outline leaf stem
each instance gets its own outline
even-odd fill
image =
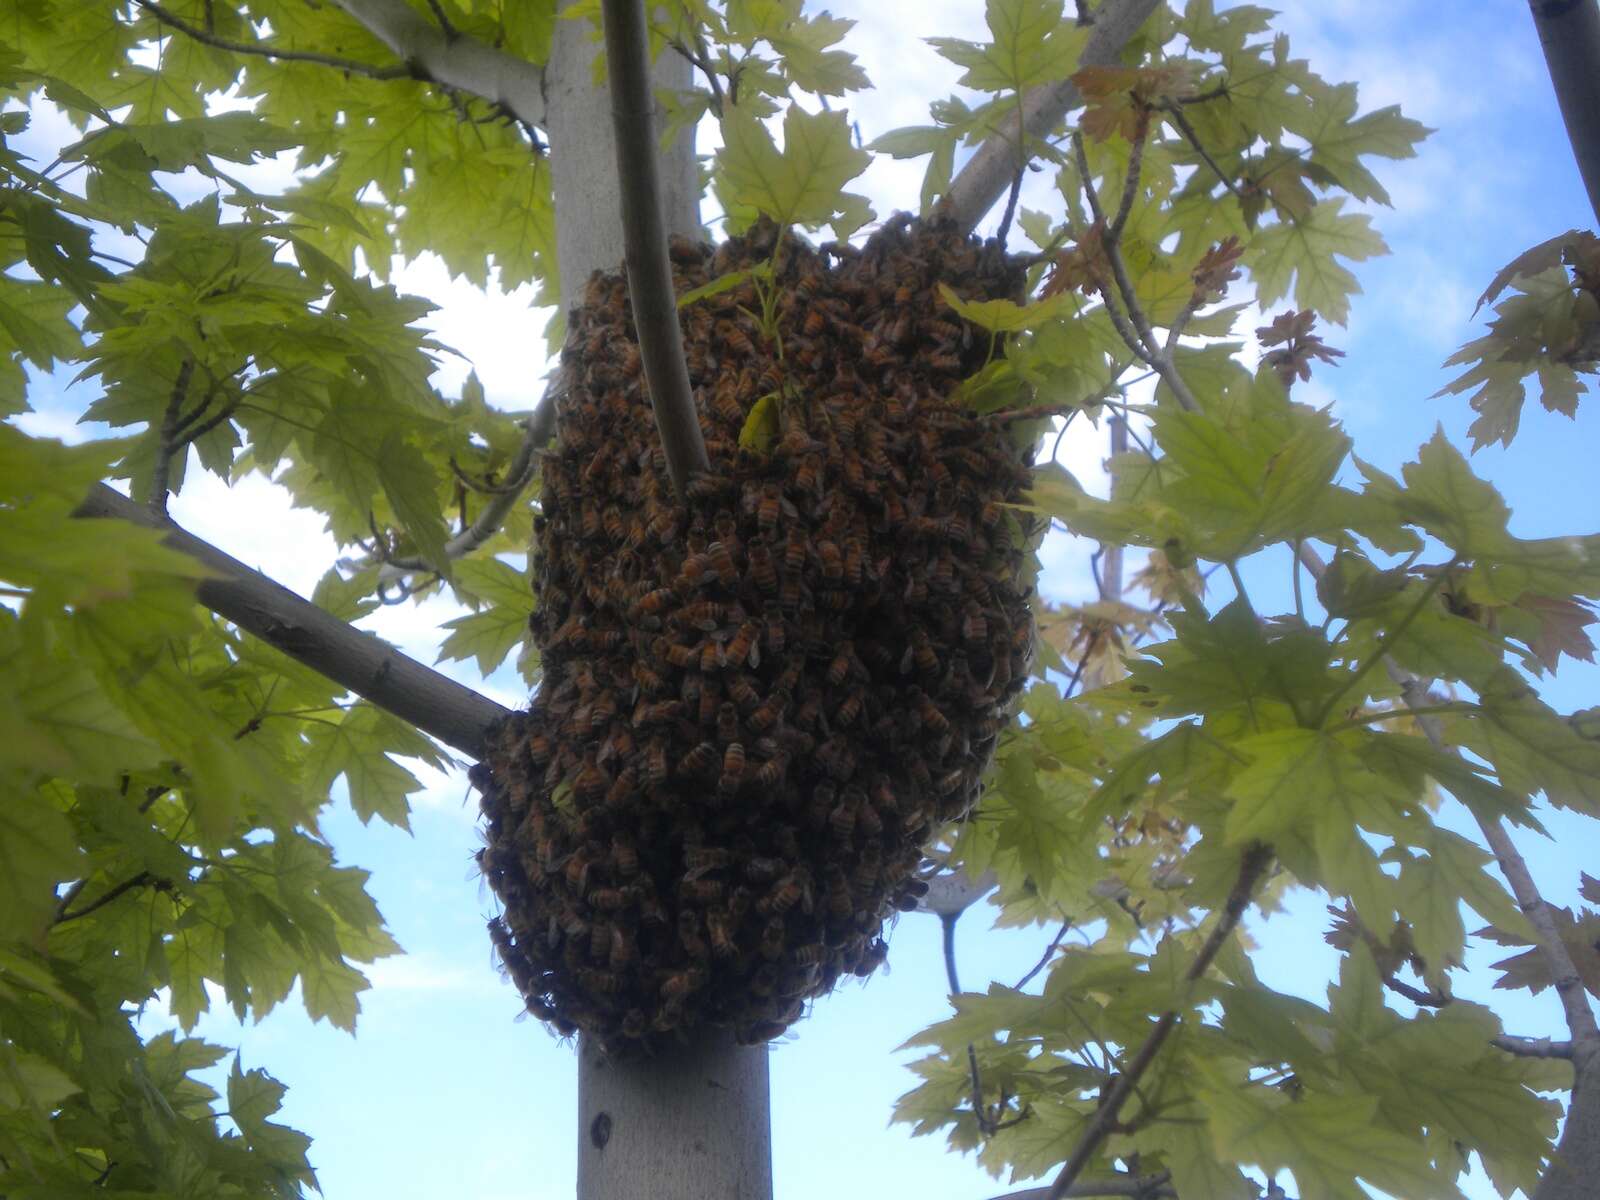
[[[1448,568],[1458,560],[1452,559],[1450,564],[1436,572],[1419,598],[1396,624],[1384,632],[1369,658],[1324,702],[1313,724],[1313,728],[1322,728],[1340,700],[1376,667],[1387,659],[1392,648],[1402,637],[1433,599],[1445,581]]]

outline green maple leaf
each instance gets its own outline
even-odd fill
[[[1369,216],[1343,213],[1343,198],[1321,201],[1303,218],[1281,220],[1258,231],[1248,246],[1245,259],[1258,285],[1258,302],[1266,309],[1289,294],[1292,281],[1296,307],[1311,310],[1341,326],[1349,315],[1349,297],[1362,291],[1354,275],[1337,260],[1363,261],[1389,252],[1384,240],[1372,229]]]
[[[1019,91],[1071,75],[1089,31],[1064,17],[1062,0],[987,0],[985,18],[993,41],[983,44],[951,38],[926,39],[944,57],[966,69],[957,84],[982,91]]]
[[[784,226],[797,223],[813,227],[833,221],[836,214],[850,212],[852,205],[866,204],[863,198],[842,191],[845,184],[865,170],[871,156],[854,146],[845,112],[808,113],[794,105],[786,111],[783,124],[784,145],[781,151],[761,121],[745,107],[731,109],[722,120],[724,145],[717,155],[716,187],[727,209],[755,209]]]
[[[1389,194],[1360,160],[1365,154],[1395,159],[1415,158],[1417,144],[1434,131],[1402,115],[1397,105],[1381,109],[1357,118],[1357,85],[1349,83],[1327,88],[1307,111],[1315,123],[1295,129],[1311,143],[1311,162],[1334,177],[1340,186],[1357,200],[1374,200],[1386,205],[1391,204]]]
[[[1377,1120],[1378,1100],[1358,1095],[1308,1095],[1294,1102],[1261,1088],[1245,1088],[1201,1066],[1207,1084],[1199,1090],[1200,1107],[1207,1112],[1214,1148],[1225,1161],[1257,1164],[1270,1174],[1283,1170],[1293,1172],[1302,1200],[1367,1200],[1358,1178],[1409,1200],[1459,1199],[1460,1193],[1431,1166],[1423,1143],[1392,1131]]]

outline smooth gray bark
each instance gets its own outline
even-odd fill
[[[770,1103],[766,1046],[740,1047],[725,1034],[703,1037],[673,1053],[638,1062],[606,1062],[587,1038],[580,1041],[578,1134],[579,1142],[578,1200],[771,1200]],[[595,270],[617,270],[624,256],[611,106],[606,86],[595,86],[592,65],[599,48],[589,22],[560,21],[546,74],[547,129],[550,137],[562,298],[566,306],[581,301],[584,284]],[[658,161],[667,231],[700,237],[698,175],[690,136],[680,136]],[[669,53],[656,62],[656,89],[689,87],[689,66]],[[665,114],[657,107],[656,128],[664,128]]]
[[[615,147],[608,91],[593,82],[593,61],[600,52],[593,25],[586,21],[558,20],[545,80],[546,127],[551,143],[551,168],[554,189],[560,283],[563,306],[580,302],[586,281],[595,270],[616,270],[624,264],[624,245],[617,189]],[[679,136],[658,161],[663,189],[663,214],[668,232],[701,237],[699,214],[700,189],[691,136]],[[669,52],[657,60],[654,76],[655,89],[685,89],[691,86],[689,65]],[[658,103],[654,116],[657,129],[665,129],[666,115]]]
[[[587,1039],[580,1051],[578,1195],[580,1200],[768,1200],[772,1194],[767,1046],[735,1046],[729,1034],[719,1031],[644,1063],[607,1063]]]

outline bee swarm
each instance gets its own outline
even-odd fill
[[[884,919],[915,904],[920,851],[939,823],[963,815],[975,800],[1009,701],[1025,681],[1033,641],[1015,502],[1027,484],[1026,455],[1004,426],[948,399],[989,358],[990,336],[960,320],[938,292],[942,281],[965,299],[1021,298],[1021,273],[998,252],[951,229],[895,220],[862,248],[785,241],[776,259],[770,224],[718,246],[673,244],[678,294],[775,261],[771,282],[743,281],[681,308],[685,349],[712,470],[676,497],[644,389],[623,277],[597,274],[570,318],[556,447],[545,461],[533,567],[538,603],[531,625],[545,674],[529,710],[505,722],[478,773],[489,830],[480,862],[505,911],[490,927],[501,958],[532,1012],[566,1035],[583,1028],[613,1053],[636,1051],[702,1023],[730,1027],[746,1043],[774,1038],[845,974],[867,975],[885,958]],[[738,446],[747,416],[764,396],[777,424],[764,448]]]

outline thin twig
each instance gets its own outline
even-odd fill
[[[1039,974],[1049,962],[1056,950],[1072,927],[1072,922],[1069,918],[1062,925],[1038,961],[1014,986],[1015,990],[1020,991]]]
[[[1200,139],[1192,124],[1183,112],[1181,105],[1174,103],[1169,103],[1162,106],[1162,110],[1170,117],[1189,143],[1218,178],[1235,197],[1243,199],[1237,184],[1224,172]]]
[[[981,1076],[974,1045],[969,1042],[966,1048],[969,1068],[971,1091],[971,1102],[978,1129],[986,1137],[996,1132],[988,1117],[987,1108],[983,1099]],[[954,933],[961,911],[941,914],[943,961],[952,998],[961,992],[956,962]]]
[[[314,52],[279,49],[259,43],[246,43],[220,37],[188,22],[165,8],[155,0],[134,0],[135,4],[161,22],[195,40],[218,49],[288,62],[304,62],[326,66],[380,80],[409,79],[422,78],[411,65],[403,63],[384,67],[338,56]]]
[[[1453,997],[1436,989],[1421,989],[1390,975],[1384,977],[1383,983],[1389,988],[1420,1007],[1443,1008],[1452,1002]]]
[[[514,487],[509,483],[495,493],[468,528],[448,541],[445,546],[446,559],[455,560],[471,553],[496,534],[536,474],[539,452],[552,435],[555,417],[555,397],[561,389],[551,388],[526,422],[523,440],[508,468],[508,480],[517,481]],[[387,586],[397,582],[410,572],[436,570],[438,565],[413,558],[397,558],[385,562],[378,575],[378,586]]]
[[[459,36],[459,32],[455,28],[445,12],[439,0],[427,0],[428,6],[439,25],[441,31],[447,39],[453,41]]]
[[[1557,1042],[1547,1037],[1535,1039],[1505,1035],[1492,1038],[1492,1044],[1497,1048],[1512,1054],[1524,1057],[1564,1059],[1570,1062],[1575,1055],[1571,1042]]]
[[[1109,237],[1119,244],[1129,218],[1140,187],[1144,149],[1148,138],[1150,120],[1148,109],[1142,109],[1137,120],[1135,135],[1131,144],[1130,157],[1118,210],[1109,230]]]
[[[616,147],[629,293],[646,382],[674,489],[683,498],[692,475],[709,471],[709,462],[694,402],[682,342],[663,217],[657,148],[653,129],[650,60],[647,42],[648,24],[642,0],[603,0],[602,8]]]
[[[1081,132],[1074,131],[1071,137],[1082,186],[1096,223],[1105,233],[1101,240],[1102,248],[1137,336],[1130,332],[1117,313],[1108,287],[1102,286],[1101,293],[1108,314],[1121,337],[1135,356],[1157,371],[1183,409],[1193,412],[1201,411],[1198,402],[1175,367],[1169,353],[1158,343],[1148,318],[1142,309],[1121,252],[1119,239],[1112,235],[1094,185]]]
[[[1116,1079],[1087,1128],[1080,1137],[1046,1195],[1044,1200],[1062,1200],[1105,1139],[1117,1128],[1122,1108],[1178,1023],[1179,1015],[1176,1010],[1169,1010],[1161,1015],[1127,1067]],[[1271,848],[1257,844],[1245,851],[1238,877],[1214,926],[1185,975],[1186,980],[1194,982],[1203,975],[1237,926],[1250,902],[1257,884],[1266,872],[1272,860]]]
[[[127,892],[139,887],[160,882],[148,872],[141,872],[112,888],[97,899],[74,911],[60,911],[55,919],[55,924],[60,924],[83,917],[111,903]]]
[[[186,358],[181,365],[169,397],[159,432],[159,442],[151,479],[151,489],[148,503],[154,512],[166,515],[172,460],[180,448],[178,432],[182,407],[186,399],[195,364],[193,358]]]

